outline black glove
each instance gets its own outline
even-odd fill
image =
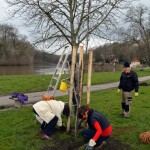
[[[60,129],[62,131],[66,131],[66,127],[65,126],[61,126]]]
[[[63,122],[62,125],[60,128],[61,131],[66,131],[66,126]]]
[[[88,145],[90,144],[89,143],[85,145],[85,150],[93,150],[93,147]]]

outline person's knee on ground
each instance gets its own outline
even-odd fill
[[[107,144],[106,141],[102,141],[102,143],[101,144],[94,147],[94,150],[100,150],[104,147],[103,146]]]
[[[41,130],[48,136],[50,136],[54,133],[56,124],[57,124],[58,119],[59,118],[55,116],[48,124],[45,122],[44,121],[42,125],[41,126]]]
[[[109,136],[101,136],[97,141],[95,146],[95,150],[98,150],[102,149],[103,146],[107,144],[107,142],[106,144],[107,140],[111,137]]]

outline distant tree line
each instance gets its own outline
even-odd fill
[[[95,62],[108,63],[121,63],[125,61],[129,61],[130,62],[136,59],[137,60],[138,60],[143,64],[148,64],[147,60],[146,62],[147,53],[146,53],[144,45],[142,46],[144,47],[139,47],[139,45],[133,41],[123,41],[125,42],[120,42],[108,43],[94,49],[94,60]]]
[[[112,62],[117,60],[119,63],[123,61],[128,61],[130,62],[135,59],[137,60],[138,59],[142,64],[146,64],[150,66],[150,11],[149,7],[148,7],[141,5],[137,5],[139,6],[132,7],[131,6],[124,17],[124,25],[123,25],[119,27],[114,31],[112,33],[114,36],[116,33],[117,40],[113,40],[117,42],[106,44],[95,49],[94,54],[96,63],[97,62]]]
[[[17,29],[10,25],[4,24],[0,24],[0,65],[26,65],[41,64],[45,64],[49,63],[56,64],[58,61],[59,57],[58,55],[50,54],[46,52],[43,50],[40,51],[35,49],[34,45],[32,45],[28,40],[27,42],[27,37],[23,36],[18,33]]]
[[[50,65],[57,64],[60,57],[59,55],[51,54],[47,53],[49,52],[42,51],[38,51],[36,50],[34,54],[34,64],[41,64],[45,65],[52,64]]]

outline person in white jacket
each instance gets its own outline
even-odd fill
[[[51,134],[53,134],[55,130],[55,127],[56,125],[60,127],[61,130],[66,130],[66,128],[63,124],[61,116],[62,114],[67,116],[67,118],[70,114],[70,112],[68,104],[63,103],[65,102],[54,100],[50,100],[48,101],[40,101],[36,103],[33,105],[33,109],[34,113],[40,117],[43,121],[41,125],[41,138],[44,139],[48,140],[52,140],[52,138],[50,138]]]

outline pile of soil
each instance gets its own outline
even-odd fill
[[[72,141],[64,140],[59,140],[59,142],[57,138],[56,143],[56,144],[50,147],[49,146],[45,146],[40,150],[80,150],[81,147],[85,144],[86,144],[86,143],[82,141],[83,142],[79,141],[81,142]],[[110,137],[110,138],[107,142],[107,144],[103,146],[101,150],[131,150],[130,146],[122,143],[120,141]],[[52,142],[55,143],[55,140]]]

